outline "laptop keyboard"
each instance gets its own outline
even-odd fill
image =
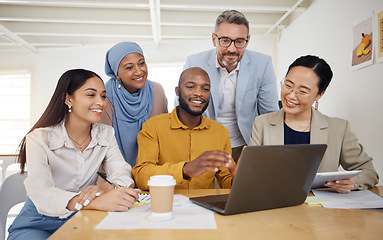
[[[217,201],[213,202],[209,202],[208,204],[219,209],[220,209],[224,210],[226,205],[227,201]]]

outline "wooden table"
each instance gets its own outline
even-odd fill
[[[50,240],[63,239],[79,239],[83,240],[88,239],[112,240],[121,239],[151,239],[155,240],[170,239],[192,240],[209,239],[209,240],[220,239],[240,240],[247,239],[335,239],[366,239],[370,240],[377,239],[383,239],[383,210],[335,209],[330,209],[319,206],[310,206],[303,204],[298,206],[241,214],[229,216],[223,216],[215,213],[215,217],[218,229],[214,230],[170,230],[164,229],[158,230],[150,229],[128,230],[94,230],[95,226],[107,216],[107,212],[96,211],[92,210],[81,210],[49,238]],[[214,194],[224,194],[229,192],[229,190],[214,189],[204,190],[199,189],[197,190],[176,190],[175,194],[182,194],[188,197],[200,196]],[[383,185],[370,189],[383,197]]]

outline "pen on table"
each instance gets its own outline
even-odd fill
[[[108,183],[114,186],[116,187],[114,188],[118,188],[121,187],[117,184],[110,181],[106,178],[106,175],[100,172],[97,172],[98,175],[102,178]],[[134,199],[138,202],[141,202],[137,199]]]

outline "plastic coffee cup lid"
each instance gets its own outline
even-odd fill
[[[172,186],[176,185],[176,180],[172,177],[174,176],[168,175],[155,175],[150,177],[150,180],[148,180],[148,186]]]

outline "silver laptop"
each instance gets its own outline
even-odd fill
[[[248,146],[243,151],[231,189],[230,194],[199,197],[190,198],[190,201],[224,215],[229,215],[262,210],[293,206],[302,204],[305,200],[320,164],[325,151],[328,145],[323,144],[303,144],[301,145],[255,146]]]

